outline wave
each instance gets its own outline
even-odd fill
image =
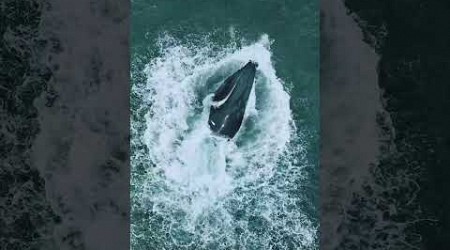
[[[142,220],[132,222],[132,245],[135,249],[144,244],[165,249],[228,249],[237,246],[241,249],[309,249],[315,244],[315,229],[308,215],[301,209],[302,203],[308,202],[300,187],[306,162],[300,155],[304,154],[299,133],[294,124],[289,103],[289,94],[283,89],[283,81],[277,77],[271,57],[269,36],[263,35],[258,42],[240,48],[233,46],[218,49],[211,42],[198,46],[182,44],[169,36],[162,36],[159,41],[161,56],[152,59],[144,68],[145,81],[133,86],[132,93],[142,101],[132,112],[141,118],[132,119],[132,145],[144,145],[132,152],[133,211],[143,211],[148,215]],[[242,127],[234,139],[228,140],[213,135],[207,124],[212,94],[224,79],[245,64],[249,59],[258,62],[255,84],[249,99]]]

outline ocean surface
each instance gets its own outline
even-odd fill
[[[131,224],[131,249],[318,249],[318,184],[319,50],[318,1],[132,1],[131,66],[131,196],[132,201]],[[212,135],[207,124],[212,93],[224,79],[245,64],[249,59],[258,62],[255,84],[248,103],[243,125],[234,140],[228,141]]]

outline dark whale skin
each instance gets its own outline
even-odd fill
[[[215,92],[212,101],[208,123],[213,133],[230,139],[234,137],[239,130],[242,124],[247,103],[255,78],[257,63],[250,61],[248,63],[232,75],[227,78]]]

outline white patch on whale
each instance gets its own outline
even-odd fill
[[[214,108],[218,108],[220,107],[226,102],[233,92],[237,84],[237,82],[240,76],[239,75],[238,79],[235,80],[235,85],[234,83],[233,87],[230,91],[226,97],[219,101],[212,102],[211,104]]]

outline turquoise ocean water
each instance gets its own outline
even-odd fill
[[[217,1],[133,0],[132,5],[131,63],[132,91],[131,102],[132,190],[131,233],[132,249],[318,249],[318,180],[319,98],[319,22],[318,1],[303,0],[297,1]],[[210,99],[213,92],[224,79],[249,60],[255,60],[259,64],[255,84],[247,108],[244,123],[236,137],[231,142],[212,136],[207,125]]]

